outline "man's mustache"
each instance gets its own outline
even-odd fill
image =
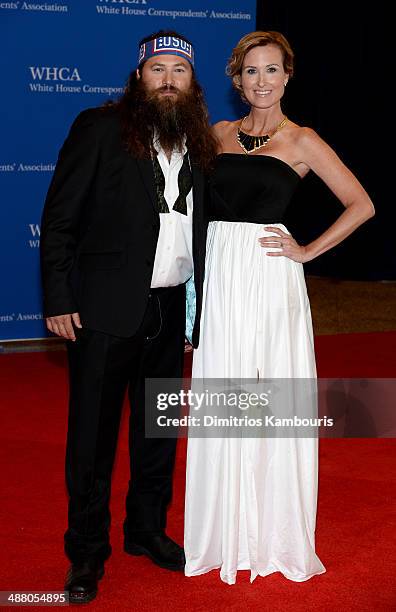
[[[164,85],[154,91],[156,91],[156,93],[163,93],[167,92],[176,93],[180,93],[180,90],[174,86],[172,85]]]

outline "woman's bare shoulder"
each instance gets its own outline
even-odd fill
[[[322,140],[315,130],[309,127],[303,126],[289,120],[289,133],[292,138],[296,144],[304,146],[317,143]]]
[[[212,127],[212,128],[216,135],[221,138],[228,134],[231,131],[235,128],[235,125],[239,122],[237,121],[232,121],[225,120],[215,123]]]

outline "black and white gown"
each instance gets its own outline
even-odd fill
[[[218,156],[211,183],[213,221],[208,226],[206,268],[199,348],[194,353],[192,378],[316,378],[316,372],[311,315],[302,265],[284,257],[267,257],[257,238],[271,234],[262,228],[270,224],[288,232],[282,220],[301,177],[287,164],[273,156],[223,153]],[[235,582],[238,569],[250,570],[250,580],[279,571],[291,581],[304,581],[326,571],[315,551],[315,534],[318,470],[318,440],[314,438],[191,438],[188,442],[185,513],[186,576],[195,576],[217,568],[223,581],[230,584]]]

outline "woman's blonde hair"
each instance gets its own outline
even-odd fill
[[[285,72],[289,77],[293,77],[294,67],[294,54],[286,38],[281,33],[274,31],[256,31],[246,35],[241,39],[233,50],[227,65],[226,73],[231,77],[234,88],[241,94],[244,99],[241,83],[241,73],[244,60],[248,52],[253,48],[259,46],[265,46],[269,44],[274,44],[281,50],[283,58],[283,67]]]

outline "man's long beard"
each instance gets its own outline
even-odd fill
[[[175,149],[178,151],[182,151],[185,139],[189,134],[195,122],[194,117],[197,111],[197,102],[196,97],[191,89],[187,92],[182,92],[174,87],[165,86],[152,92],[147,91],[143,83],[139,83],[137,90],[137,99],[136,101],[139,106],[140,119],[150,132],[150,138],[157,137],[163,149],[169,153]],[[169,96],[161,95],[162,91],[167,91],[174,92],[176,95]]]

